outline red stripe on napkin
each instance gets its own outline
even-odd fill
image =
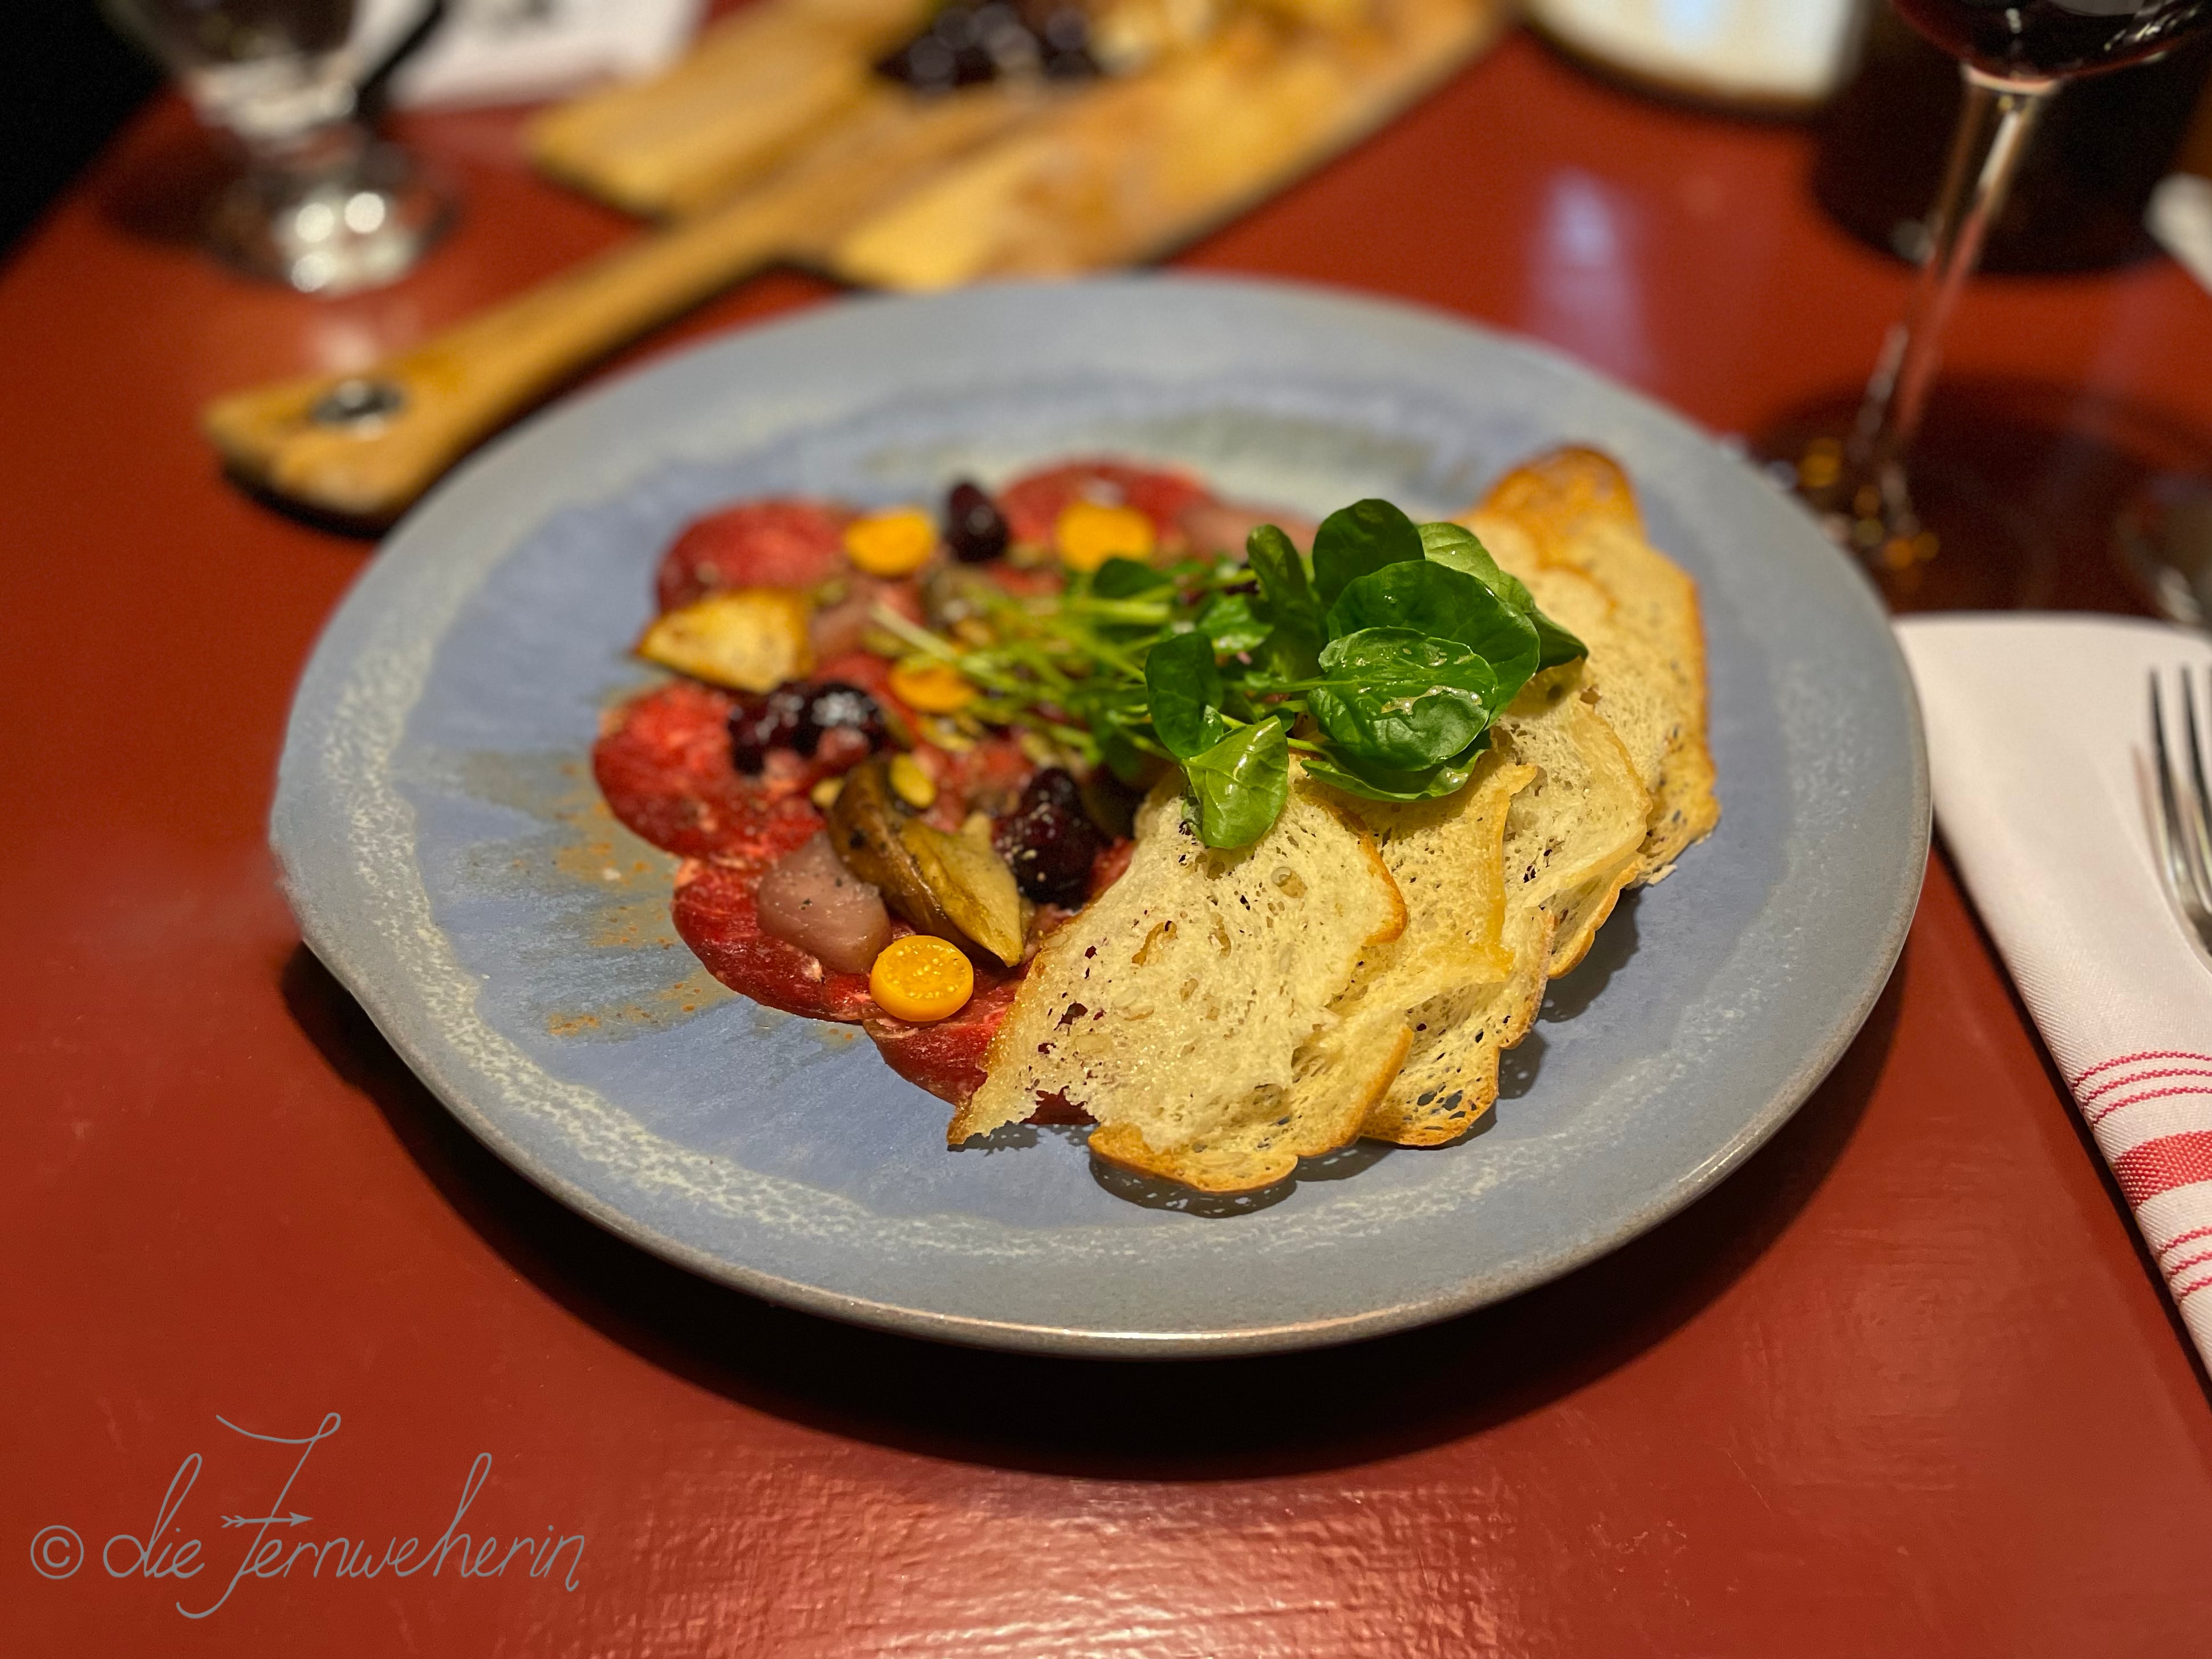
[[[2078,1091],[2081,1085],[2091,1078],[2118,1066],[2153,1060],[2188,1060],[2212,1065],[2212,1056],[2191,1051],[2141,1051],[2112,1059],[2088,1068],[2070,1079],[2070,1086]]]
[[[2084,1106],[2105,1094],[2137,1083],[2176,1077],[2212,1077],[2212,1067],[2167,1067],[2140,1072],[2132,1072],[2119,1077],[2109,1078],[2087,1091],[2076,1091],[2077,1100]]]
[[[2154,1255],[2161,1256],[2182,1243],[2198,1238],[2212,1236],[2212,1226],[2203,1226],[2191,1229],[2180,1234],[2155,1248]]]
[[[2093,1126],[2123,1108],[2148,1100],[2187,1096],[2212,1096],[2212,1088],[2195,1086],[2179,1086],[2150,1091],[2124,1097],[2100,1108],[2094,1113],[2087,1114],[2087,1121]]]
[[[2112,1161],[2115,1176],[2128,1202],[2133,1206],[2172,1188],[2212,1180],[2212,1130],[2198,1130],[2159,1138],[2127,1150]]]

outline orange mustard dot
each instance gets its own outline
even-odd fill
[[[936,661],[897,664],[889,672],[888,684],[892,696],[921,714],[949,714],[956,711],[977,696],[977,687],[955,669]]]
[[[1078,501],[1065,508],[1055,521],[1054,540],[1061,562],[1073,570],[1094,571],[1111,557],[1119,556],[1145,562],[1152,557],[1157,538],[1151,519],[1134,508]]]
[[[908,575],[926,563],[936,547],[938,534],[935,521],[921,509],[907,507],[866,514],[851,522],[843,532],[842,544],[848,559],[865,573],[884,579]]]
[[[930,935],[913,934],[895,940],[878,955],[870,972],[870,994],[886,1012],[908,1023],[925,1024],[943,1020],[963,1008],[974,992],[974,969],[963,952],[947,941]]]

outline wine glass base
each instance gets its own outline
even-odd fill
[[[2196,628],[2212,627],[2212,477],[2185,475],[2158,477],[2130,499],[2119,514],[2115,527],[2116,548],[2124,566],[2146,599],[2167,618]]]
[[[205,227],[206,245],[226,264],[246,275],[319,295],[337,295],[380,287],[405,276],[448,227],[453,215],[450,198],[423,175],[406,150],[371,139],[333,167],[254,168],[217,199]]]
[[[1752,447],[1778,483],[1790,488],[1838,546],[1863,566],[1893,611],[2008,609],[2046,604],[2057,550],[2046,526],[2023,506],[2017,489],[1968,458],[1924,447],[1913,452],[1906,474],[1876,478],[1850,472],[1841,422],[1816,418],[1779,425],[1755,440]]]

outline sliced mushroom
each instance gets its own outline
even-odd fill
[[[916,817],[901,825],[900,838],[940,907],[965,936],[1011,967],[1022,957],[1026,918],[1022,898],[1011,867],[990,846],[967,836],[939,830]]]
[[[845,773],[842,786],[827,816],[831,845],[842,861],[858,878],[879,888],[890,908],[918,929],[958,943],[958,931],[932,896],[899,832],[904,816],[889,784],[887,762],[875,757]]]
[[[916,929],[1013,964],[1020,959],[1025,920],[1011,870],[989,848],[935,830],[908,815],[890,788],[888,762],[878,757],[849,771],[829,815],[830,844],[852,874],[879,889],[886,903]]]

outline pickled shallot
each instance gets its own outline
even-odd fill
[[[892,938],[889,915],[878,890],[853,875],[837,858],[826,833],[818,833],[769,869],[760,880],[756,899],[761,930],[813,955],[830,969],[846,973],[866,973]]]

